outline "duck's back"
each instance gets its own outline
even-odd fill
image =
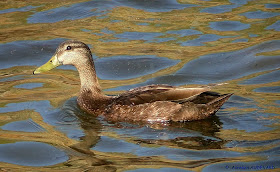
[[[109,108],[107,109],[106,118],[112,121],[147,121],[151,122],[158,121],[156,122],[177,121],[187,121],[198,120],[206,118],[215,113],[231,95],[231,94],[220,95],[220,94],[213,92],[209,92],[207,88],[183,88],[170,86],[160,85],[151,85],[130,90],[127,92],[115,97]]]

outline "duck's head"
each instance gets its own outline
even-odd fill
[[[69,40],[60,44],[52,58],[46,63],[35,70],[33,74],[43,73],[42,72],[48,71],[61,65],[73,65],[77,67],[86,63],[88,63],[92,61],[92,55],[90,50],[88,46],[84,43],[79,41],[73,40]]]

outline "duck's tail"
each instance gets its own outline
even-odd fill
[[[213,100],[207,103],[206,106],[208,110],[209,108],[209,114],[208,114],[209,116],[217,112],[221,107],[233,94],[234,93],[228,93],[230,94],[225,94],[221,95]]]
[[[211,92],[210,92],[201,93],[204,95],[197,96],[199,101],[197,103],[196,99],[192,100],[192,102],[188,101],[182,103],[182,107],[181,110],[176,113],[176,115],[172,116],[171,120],[174,121],[181,121],[179,122],[187,121],[191,121],[205,119],[216,113],[221,107],[233,94],[226,94],[220,95],[219,93]],[[206,102],[205,104],[200,102]]]

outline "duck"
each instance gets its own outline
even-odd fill
[[[92,57],[92,53],[88,45],[78,40],[68,40],[61,43],[56,50],[56,51],[49,61],[44,64],[33,71],[33,74],[38,74],[43,73],[62,65],[72,65],[78,70],[81,87],[77,99],[77,103],[80,108],[87,113],[92,115],[105,117],[107,120],[116,122],[119,121],[144,122],[185,122],[205,119],[215,114],[229,98],[233,95],[232,93],[222,94],[213,91],[208,87],[185,88],[185,87],[165,85],[149,85],[131,89],[118,95],[110,96],[103,93],[99,83],[95,68],[94,61]]]

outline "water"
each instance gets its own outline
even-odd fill
[[[25,1],[14,3],[4,1],[0,3],[0,98],[0,171],[35,171],[39,169],[46,171],[72,170],[77,171],[191,171],[236,171],[279,170],[280,138],[279,116],[280,112],[280,42],[279,25],[280,19],[279,4],[278,0],[264,1],[236,0],[214,1],[136,0],[116,0],[104,1],[96,0],[62,1],[54,0],[50,2]],[[153,124],[112,123],[100,117],[97,118],[84,113],[77,107],[76,98],[79,87],[79,79],[76,69],[70,66],[63,66],[41,75],[32,75],[32,71],[51,57],[60,43],[67,39],[76,39],[87,43],[93,52],[97,72],[102,88],[106,94],[117,94],[124,90],[150,84],[165,84],[192,87],[211,84],[219,84],[212,90],[224,93],[235,93],[215,116],[205,120],[185,123]]]

